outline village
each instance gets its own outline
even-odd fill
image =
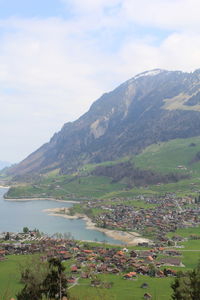
[[[183,266],[181,259],[181,254],[180,250],[161,247],[146,248],[144,247],[139,250],[131,249],[124,247],[117,247],[99,244],[95,246],[86,242],[85,243],[73,240],[51,238],[46,236],[41,237],[37,237],[34,232],[23,234],[25,233],[2,233],[0,243],[0,262],[6,260],[9,255],[27,255],[40,254],[41,261],[46,261],[53,257],[59,258],[62,261],[71,261],[68,283],[72,284],[77,281],[77,277],[93,279],[97,274],[114,274],[121,276],[125,279],[132,279],[137,278],[138,275],[145,275],[157,277],[174,276],[176,275],[176,270],[168,266],[174,266],[179,267]],[[94,280],[92,280],[90,284],[94,284]]]
[[[109,205],[106,200],[87,201],[82,205],[82,209],[86,214],[91,212],[92,209],[102,209],[101,213],[89,216],[96,225],[98,227],[115,230],[121,230],[125,232],[136,232],[145,237],[152,239],[154,244],[159,247],[160,246],[175,245],[179,239],[175,236],[173,241],[168,238],[167,234],[181,228],[196,227],[200,225],[200,204],[197,198],[188,197],[182,198],[178,198],[172,194],[166,194],[165,196],[154,198],[156,197],[141,197],[144,204],[143,208],[134,205],[134,201],[122,201],[124,200],[115,198],[109,201]],[[73,207],[72,212],[73,214]]]
[[[143,291],[143,299],[152,299],[152,295],[149,292],[149,284],[147,278],[153,277],[156,278],[176,277],[179,271],[184,270],[183,242],[200,238],[200,236],[191,235],[187,238],[177,235],[176,230],[180,228],[198,227],[200,223],[200,207],[198,199],[189,197],[185,198],[177,198],[172,194],[168,194],[162,197],[144,197],[132,200],[128,199],[122,202],[121,199],[85,201],[82,207],[85,213],[94,209],[101,209],[101,213],[89,216],[96,226],[103,228],[115,229],[125,232],[136,232],[148,238],[150,242],[139,243],[135,246],[131,246],[127,244],[115,245],[110,245],[103,242],[98,242],[76,241],[68,234],[57,234],[53,236],[44,235],[37,230],[29,230],[26,226],[21,233],[6,232],[0,233],[0,264],[14,255],[28,256],[29,255],[37,255],[42,262],[46,262],[52,258],[57,258],[67,266],[66,270],[67,274],[68,288],[72,288],[77,285],[82,285],[84,281],[90,287],[111,289],[113,285],[113,281],[107,281],[102,279],[101,275],[111,275],[122,280],[129,281],[135,281],[144,278],[140,287]],[[144,207],[134,205],[134,201],[141,201]],[[61,208],[59,212],[65,214],[71,212]],[[72,209],[71,214],[75,213]]]

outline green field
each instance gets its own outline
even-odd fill
[[[104,194],[123,189],[125,185],[118,183],[111,183],[111,179],[104,177],[89,176],[85,177],[78,177],[73,175],[57,176],[55,177],[43,177],[41,180],[30,185],[28,184],[24,184],[10,189],[8,195],[10,198],[31,197],[54,197],[59,199],[86,198],[88,199],[102,197]]]
[[[196,235],[200,236],[200,227],[191,227],[187,228],[182,228],[175,231],[177,232],[169,233],[168,236],[171,237],[175,235],[177,235],[183,237],[190,237],[190,235]]]
[[[104,282],[112,282],[113,286],[109,289],[105,288],[100,288],[90,287],[90,279],[79,279],[78,284],[69,289],[70,296],[77,300],[87,300],[91,299],[95,300],[119,300],[123,299],[128,300],[136,300],[143,299],[143,295],[147,292],[151,294],[154,300],[169,300],[172,293],[170,285],[173,280],[171,277],[163,278],[154,278],[152,277],[139,275],[135,280],[127,280],[123,279],[122,274],[118,275],[101,274],[97,276]],[[8,297],[14,297],[19,290],[23,287],[20,283],[20,268],[19,266],[32,256],[12,255],[7,257],[7,261],[0,262],[0,299],[3,299],[3,295],[9,290]],[[185,248],[181,250],[182,254],[182,258],[181,259],[185,267],[173,267],[173,269],[180,270],[190,270],[195,267],[200,258],[200,240],[191,242],[193,242],[191,245],[190,241],[184,243]],[[63,264],[65,264],[67,273],[70,275],[69,271],[69,267],[74,261],[68,261]],[[144,282],[148,284],[148,289],[143,289],[140,287]]]
[[[172,278],[151,278],[147,276],[140,276],[134,280],[124,280],[121,276],[111,275],[102,275],[98,277],[100,277],[102,281],[106,282],[113,282],[113,287],[110,289],[90,287],[90,280],[86,279],[80,279],[79,285],[70,290],[70,295],[75,296],[79,300],[87,300],[91,299],[106,300],[122,300],[120,299],[129,300],[135,300],[144,299],[143,297],[144,293],[149,293],[154,297],[151,299],[160,300],[169,300],[172,293],[170,286],[171,281],[172,283]],[[148,284],[149,287],[147,289],[143,289],[140,287],[144,282]]]
[[[126,157],[121,160],[92,165],[92,164],[83,166],[75,173],[71,175],[59,175],[59,170],[55,170],[47,174],[41,176],[32,184],[25,184],[12,188],[7,195],[11,198],[32,197],[53,197],[63,199],[91,199],[100,198],[107,199],[115,197],[127,198],[128,197],[134,197],[140,195],[160,195],[169,192],[176,192],[178,196],[191,195],[196,195],[200,189],[200,161],[192,162],[197,153],[200,152],[200,137],[185,139],[177,139],[166,142],[155,144],[148,147],[141,153],[135,156],[130,157]],[[131,161],[137,167],[145,170],[149,169],[162,174],[177,173],[187,174],[190,178],[173,183],[145,186],[147,187],[137,187],[127,188],[125,181],[113,183],[111,177],[93,176],[90,173],[96,166],[117,164],[123,161]]]
[[[142,299],[143,294],[148,291],[155,297],[152,299],[164,299],[168,300],[171,294],[170,284],[172,280],[171,278],[152,278],[145,276],[139,276],[135,281],[129,280],[124,280],[121,275],[100,275],[101,280],[105,282],[113,282],[113,286],[111,289],[99,288],[95,288],[90,286],[90,280],[86,279],[80,279],[79,284],[70,290],[70,295],[75,296],[79,300],[94,299],[100,299],[104,300],[109,299],[114,299],[119,300],[123,298],[127,300],[138,299]],[[24,262],[28,257],[26,256],[19,255],[15,256],[8,256],[8,259],[6,261],[0,262],[0,292],[1,298],[9,290],[9,297],[14,297],[18,291],[20,291],[23,287],[20,283],[20,264]],[[149,288],[144,290],[140,288],[141,284],[147,281]],[[69,265],[69,261],[67,264]]]
[[[122,274],[118,275],[102,274],[97,276],[104,282],[112,282],[113,286],[109,289],[105,288],[100,288],[90,287],[90,279],[79,279],[78,284],[69,289],[70,296],[77,300],[87,300],[91,299],[95,300],[119,300],[123,299],[128,300],[134,300],[143,299],[143,295],[147,292],[151,294],[155,300],[169,300],[172,293],[170,285],[173,280],[171,277],[163,278],[151,278],[153,277],[139,275],[135,280],[124,280]],[[9,255],[5,261],[0,262],[0,299],[3,299],[3,295],[5,295],[6,291],[9,291],[8,297],[14,297],[19,290],[23,287],[20,283],[20,265],[31,259],[32,256],[28,255]],[[179,243],[185,247],[178,250],[182,253],[181,261],[182,261],[185,267],[173,267],[173,269],[180,270],[190,270],[196,267],[197,264],[200,259],[200,240],[190,240]],[[170,236],[175,235],[179,235],[188,239],[192,235],[200,235],[200,227],[193,228],[179,229],[174,233],[169,234]],[[73,264],[73,259],[64,263],[66,267],[67,274],[70,275],[70,265]],[[148,284],[148,288],[143,290],[140,286],[145,282]],[[100,244],[90,243],[86,244],[93,246]],[[137,248],[139,247],[130,247],[130,249]],[[79,243],[83,244],[86,242],[81,242]],[[104,246],[108,248],[108,245]]]
[[[155,170],[162,173],[179,172],[188,173],[195,177],[200,176],[200,161],[195,163],[191,163],[196,154],[200,151],[200,137],[193,137],[195,138],[181,139],[177,139],[162,143],[154,144],[148,147],[140,154],[134,157],[132,160],[136,166],[142,169],[150,169]],[[186,167],[186,170],[177,168],[179,166]]]
[[[6,298],[9,299],[15,296],[18,291],[22,289],[22,284],[20,284],[20,264],[22,264],[28,257],[29,256],[15,255],[9,255],[11,256],[7,256],[7,258],[5,261],[1,261],[0,264],[0,299],[5,299],[2,297],[6,295],[10,298]]]

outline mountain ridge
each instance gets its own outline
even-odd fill
[[[17,165],[9,169],[8,173],[15,176],[25,176],[29,174],[33,174],[44,173],[59,168],[61,173],[68,173],[72,172],[82,165],[89,163],[97,163],[105,161],[118,159],[121,157],[138,153],[146,147],[152,144],[177,138],[186,138],[200,135],[200,69],[190,73],[179,71],[170,71],[159,69],[154,69],[137,75],[123,83],[112,91],[104,94],[92,104],[88,112],[75,121],[66,123],[59,132],[54,134],[50,141],[42,146]]]

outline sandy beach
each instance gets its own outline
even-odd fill
[[[0,188],[4,188],[7,189],[11,187],[7,186],[4,186],[0,185]]]
[[[145,242],[150,242],[149,240],[141,237],[138,233],[132,232],[127,232],[102,228],[96,227],[95,223],[91,222],[93,221],[85,215],[81,214],[77,214],[73,215],[74,216],[69,215],[69,209],[64,207],[63,208],[59,208],[45,209],[44,212],[45,212],[52,216],[57,216],[69,219],[76,219],[80,218],[84,220],[86,223],[86,228],[92,230],[96,230],[104,233],[108,236],[114,239],[119,240],[126,244],[130,246],[137,245],[138,243]]]

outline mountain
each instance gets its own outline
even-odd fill
[[[178,138],[186,138],[200,136],[200,69],[190,73],[178,71],[169,71],[158,69],[147,71],[140,74],[127,81],[112,91],[101,96],[91,107],[88,112],[74,122],[69,122],[64,125],[60,132],[54,134],[50,141],[37,150],[20,163],[9,169],[8,173],[19,177],[27,176],[30,174],[44,173],[56,169],[60,169],[60,172],[66,174],[75,170],[82,165],[90,163],[98,163],[106,161],[110,161],[135,154],[140,152],[149,145]]]

